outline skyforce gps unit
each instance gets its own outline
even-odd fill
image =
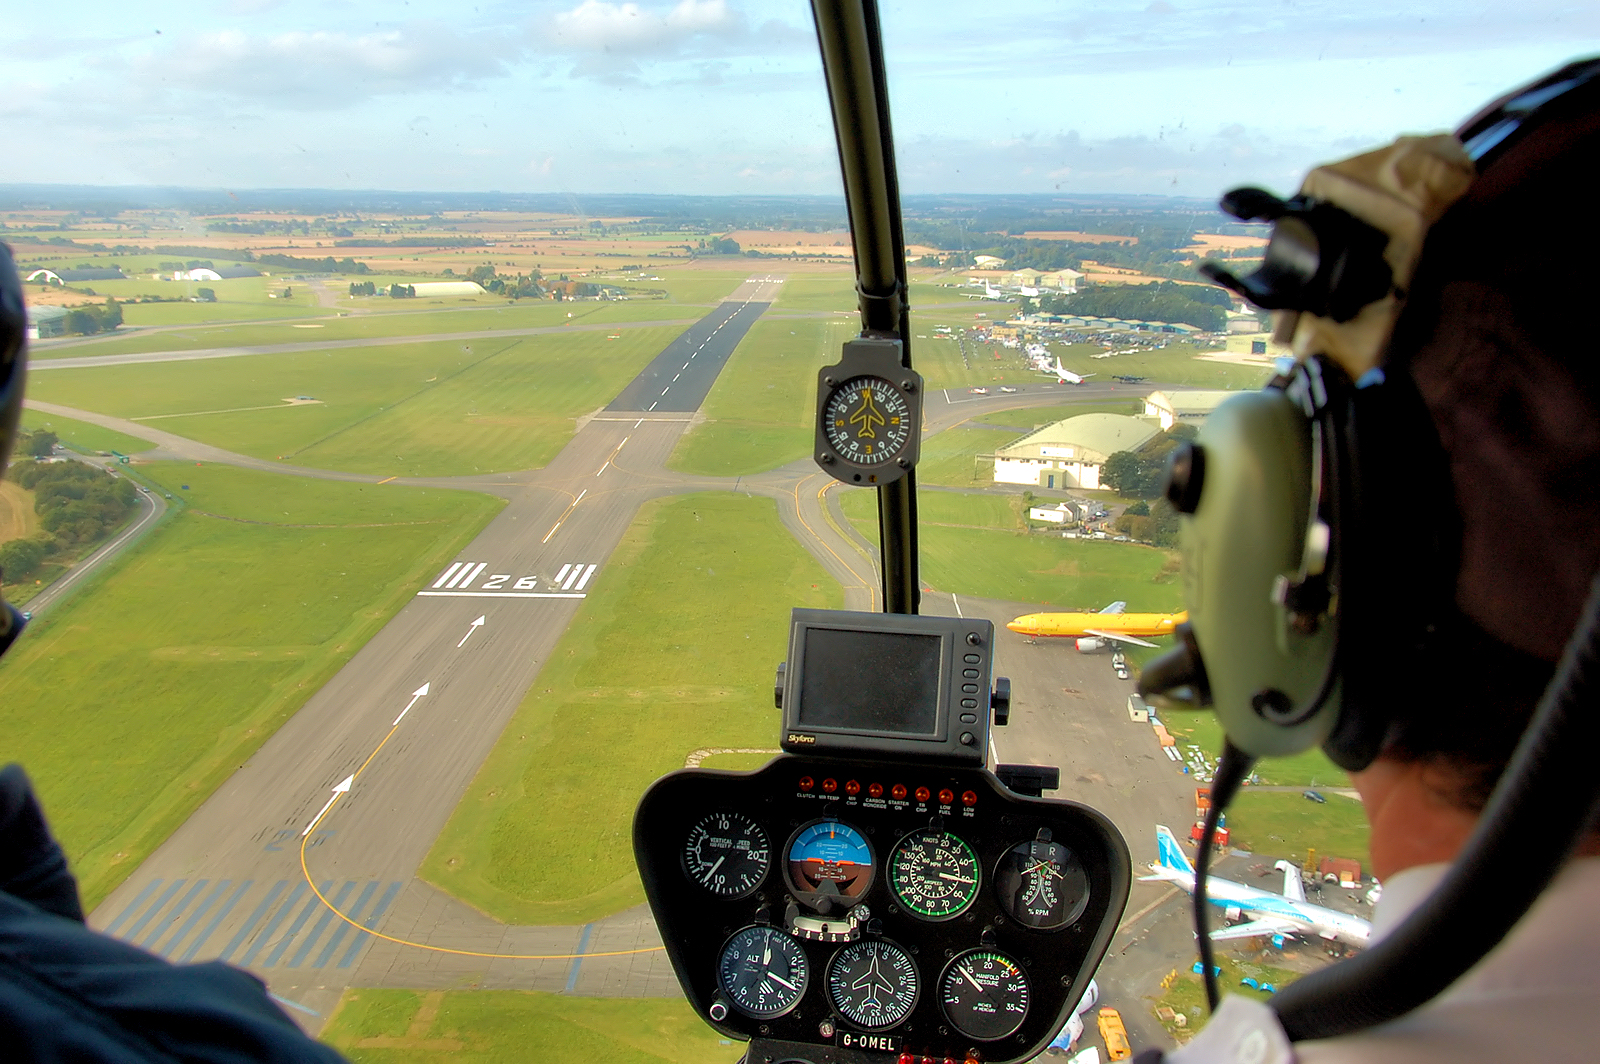
[[[804,609],[794,609],[788,660],[779,666],[774,702],[783,710],[782,749],[795,753],[837,752],[847,756],[982,765],[986,762],[991,711],[1002,725],[1009,713],[1010,683],[1001,677],[991,690],[993,626],[988,620]]]

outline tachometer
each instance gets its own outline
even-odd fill
[[[733,898],[742,897],[756,890],[764,879],[770,867],[770,843],[766,834],[756,822],[742,813],[719,812],[705,815],[689,830],[682,852],[683,869],[688,878],[713,894]]]
[[[1048,830],[1041,830],[1036,838],[1013,846],[1001,860],[996,872],[996,886],[1003,909],[1020,925],[1038,930],[1055,930],[1068,926],[1079,918],[1087,908],[1090,891],[1087,872],[1081,859],[1067,846],[1051,840]]]
[[[958,955],[946,969],[940,985],[940,1003],[952,1026],[973,1039],[991,1041],[1007,1037],[1018,1030],[1026,1018],[1030,1003],[1030,986],[1026,974],[1018,963],[1006,955],[995,950],[977,949]]]
[[[752,926],[736,932],[723,947],[718,964],[718,985],[733,1007],[751,1017],[760,1019],[780,1016],[792,1010],[802,999],[809,981],[809,963],[800,943],[782,931],[772,927]]]
[[[979,889],[979,862],[971,847],[959,837],[941,830],[922,829],[904,837],[892,852],[888,864],[889,885],[897,902],[915,915],[933,921],[950,919],[966,911],[977,897]]]
[[[862,941],[843,947],[830,963],[827,983],[830,997],[835,1007],[844,1018],[856,1025],[869,1030],[883,1030],[901,1023],[915,1007],[920,991],[920,982],[916,966],[910,955],[900,946],[884,941]]]
[[[853,904],[865,894],[875,878],[875,864],[871,846],[857,829],[835,820],[818,820],[803,826],[790,841],[786,850],[786,869],[790,887],[801,899],[813,904],[824,899],[843,905]]]

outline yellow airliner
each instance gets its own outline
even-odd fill
[[[1186,621],[1187,611],[1172,614],[1150,613],[1125,613],[1126,603],[1118,600],[1097,613],[1038,613],[1021,616],[1008,623],[1006,628],[1031,637],[1058,637],[1075,638],[1079,652],[1091,652],[1116,643],[1129,643],[1151,648],[1157,645],[1137,637],[1170,635],[1176,626]]]

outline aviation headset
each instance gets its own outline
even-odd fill
[[[1459,240],[1436,251],[1429,232],[1458,202],[1516,187],[1531,165],[1592,166],[1600,136],[1600,59],[1574,63],[1496,102],[1450,137],[1403,138],[1390,147],[1311,172],[1299,194],[1285,201],[1255,188],[1230,192],[1221,205],[1237,218],[1275,223],[1260,269],[1245,278],[1208,266],[1210,277],[1274,314],[1275,338],[1296,351],[1262,391],[1231,397],[1208,418],[1194,443],[1174,453],[1167,495],[1179,512],[1188,621],[1174,650],[1146,666],[1140,690],[1215,708],[1228,742],[1214,785],[1209,830],[1256,757],[1287,755],[1318,745],[1343,769],[1362,770],[1421,716],[1440,714],[1440,683],[1493,683],[1497,664],[1525,674],[1550,665],[1512,650],[1468,679],[1439,675],[1461,671],[1462,645],[1497,647],[1456,605],[1463,537],[1451,467],[1434,415],[1400,353],[1438,325],[1438,301],[1407,299],[1419,271],[1439,273],[1436,255],[1460,254]],[[1481,958],[1530,906],[1588,824],[1597,786],[1557,781],[1562,743],[1593,741],[1593,677],[1600,672],[1600,596],[1591,595],[1554,680],[1452,876],[1393,936],[1354,959],[1291,986],[1273,1005],[1292,1040],[1329,1037],[1381,1023],[1431,999]],[[1450,927],[1450,906],[1482,916],[1475,892],[1488,882],[1485,862],[1514,855],[1526,870],[1529,848],[1546,850],[1496,933]],[[1593,210],[1583,202],[1538,205],[1551,212],[1527,224],[1560,225],[1563,210]],[[1573,803],[1559,825],[1533,815],[1532,806],[1553,801]],[[1204,970],[1211,972],[1209,939],[1198,925]],[[1208,829],[1197,864],[1202,880],[1211,845]],[[1573,763],[1573,775],[1592,777],[1592,769]]]

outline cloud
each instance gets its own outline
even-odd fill
[[[342,106],[357,98],[458,86],[504,75],[523,49],[521,43],[503,32],[463,33],[439,23],[412,22],[393,29],[364,34],[294,31],[264,35],[229,29],[177,39],[164,48],[146,51],[125,62],[134,81],[153,89],[158,86],[264,99],[293,106]]]
[[[742,15],[729,9],[724,0],[682,0],[670,9],[646,8],[632,2],[618,4],[602,0],[584,0],[574,9],[556,14],[551,21],[550,43],[568,50],[637,55],[675,54],[688,42],[700,35],[723,36],[743,35],[748,29]]]

